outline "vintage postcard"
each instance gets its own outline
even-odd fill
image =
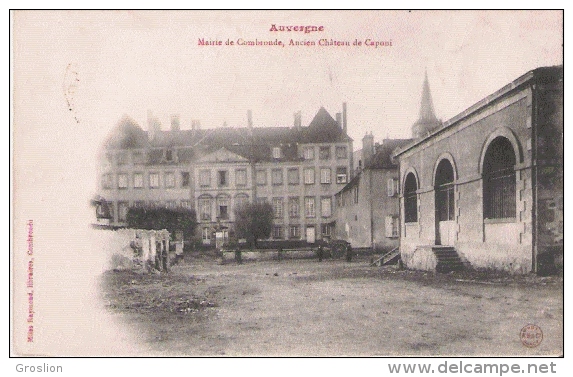
[[[564,355],[563,218],[563,10],[381,11],[12,11],[11,16],[11,67],[13,87],[13,203],[11,265],[11,354],[15,356],[515,356],[542,357]],[[466,373],[480,373],[481,364],[458,365]],[[519,365],[510,373],[524,373]]]

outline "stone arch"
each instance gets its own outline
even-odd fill
[[[496,138],[501,137],[505,138],[512,144],[515,155],[516,164],[523,162],[523,150],[519,141],[512,130],[509,128],[504,126],[496,129],[488,135],[487,139],[484,142],[481,149],[479,163],[478,168],[478,172],[481,176],[483,173],[483,167],[486,154],[487,150],[490,145]]]
[[[402,195],[405,191],[405,188],[406,180],[409,174],[412,173],[415,178],[417,186],[418,191],[421,188],[420,181],[417,171],[414,167],[409,167],[405,172],[402,178],[402,185],[401,183],[402,191],[401,189]]]
[[[403,187],[402,194],[403,192],[404,214],[404,223],[413,223],[418,222],[418,195],[417,193],[420,187],[419,179],[418,178],[415,169],[411,168],[406,171],[404,178]]]
[[[434,166],[432,176],[432,187],[435,187],[436,183],[435,181],[438,167],[441,161],[445,159],[449,161],[452,167],[454,176],[453,178],[454,180],[454,184],[458,179],[458,175],[457,166],[453,157],[451,153],[447,152],[443,152],[445,153],[440,154],[436,160]]]
[[[516,153],[510,140],[503,136],[497,136],[489,143],[485,152],[482,164],[483,196],[484,219],[515,219],[516,215],[516,203],[517,195],[515,166],[517,162],[516,157]]]

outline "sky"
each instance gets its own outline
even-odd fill
[[[57,339],[60,354],[78,352],[78,335],[101,333],[94,325],[103,321],[87,308],[94,299],[94,284],[104,262],[97,246],[98,239],[85,228],[93,219],[93,211],[87,203],[96,190],[97,152],[103,140],[124,115],[130,116],[146,130],[147,110],[151,110],[168,130],[171,115],[179,114],[182,128],[189,128],[193,119],[200,120],[202,128],[246,126],[248,110],[252,110],[254,126],[293,126],[293,112],[302,111],[302,125],[307,125],[322,105],[335,117],[346,101],[348,109],[348,131],[357,149],[365,132],[372,132],[376,140],[411,137],[410,127],[417,119],[424,75],[427,71],[437,117],[447,120],[535,67],[563,64],[563,19],[560,11],[357,11],[273,12],[89,11],[19,11],[12,14],[12,33],[14,246],[14,282],[25,278],[26,221],[33,219],[36,255],[37,306],[46,308],[38,318],[38,353],[54,345],[41,340]],[[236,46],[239,40],[316,42],[321,39],[349,42],[351,46]],[[310,33],[270,31],[272,25],[323,26],[323,30]],[[378,48],[363,45],[367,39],[392,43]],[[223,46],[199,46],[200,39],[221,41]],[[26,296],[16,296],[15,302],[25,304]],[[90,352],[112,352],[104,348],[93,348]]]
[[[82,123],[106,132],[126,113],[145,128],[148,109],[159,117],[165,130],[169,127],[170,115],[179,113],[183,128],[189,128],[192,119],[199,119],[203,128],[245,126],[247,110],[252,109],[254,126],[292,126],[294,112],[301,110],[303,125],[308,124],[322,105],[333,115],[342,110],[342,103],[347,101],[349,134],[358,142],[366,132],[373,132],[376,140],[386,137],[407,137],[417,117],[424,73],[427,70],[437,116],[445,121],[534,67],[562,64],[562,13],[546,11],[458,11],[234,12],[113,12],[71,12],[27,13],[15,18],[16,30],[28,33],[25,41],[26,55],[40,65],[36,77],[44,84],[63,75],[68,63],[77,72],[79,80],[74,111]],[[251,40],[317,40],[323,38],[341,41],[392,41],[392,47],[262,46],[198,46],[199,38],[224,41]],[[272,25],[324,25],[324,31],[311,33],[269,31]]]

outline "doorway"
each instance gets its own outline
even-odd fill
[[[454,188],[454,170],[449,160],[444,159],[439,162],[436,172],[435,183],[435,208],[436,230],[436,245],[446,245],[453,246],[455,235],[455,211]]]
[[[306,239],[307,243],[312,244],[316,243],[315,242],[315,227],[313,226],[307,226],[306,229]]]

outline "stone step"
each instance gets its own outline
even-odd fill
[[[452,247],[444,246],[434,247],[433,246],[432,250],[437,259],[436,272],[444,272],[457,271],[461,270],[465,267],[456,250]]]
[[[438,267],[439,266],[446,268],[451,268],[458,267],[462,268],[464,267],[463,263],[438,263]]]
[[[456,253],[433,253],[437,256],[444,257],[458,257],[458,254]]]

